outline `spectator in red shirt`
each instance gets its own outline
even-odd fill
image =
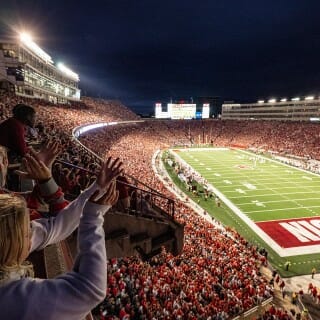
[[[23,104],[17,104],[13,109],[13,117],[7,119],[0,124],[0,145],[1,145],[9,149],[9,162],[14,155],[23,156],[27,153],[28,149],[25,139],[25,131],[27,126],[34,127],[35,121],[36,112],[34,108],[30,106]]]

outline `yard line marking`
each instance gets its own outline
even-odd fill
[[[299,199],[283,200],[284,199],[280,200],[264,201],[262,202],[266,204],[269,203],[280,203],[286,201],[291,202],[307,200],[320,200],[319,198],[301,198],[303,199]],[[254,202],[252,201],[250,202],[249,202],[238,204],[239,206],[251,204],[251,202]],[[254,197],[259,197],[257,196],[251,196]],[[275,210],[277,210],[276,208]]]
[[[238,188],[239,189],[235,189],[235,191],[239,192],[241,194],[246,194],[246,191],[243,190]],[[238,197],[237,196],[237,198],[238,198]]]
[[[286,221],[287,219],[288,218],[285,218],[281,219],[276,219],[266,220],[262,220],[260,221],[259,219],[259,223],[262,222],[272,222],[276,221],[277,222]],[[290,220],[302,220],[310,218],[310,216],[304,216],[302,217],[290,218]]]
[[[256,206],[265,207],[264,203],[261,202],[257,200],[253,200],[252,203],[256,205]]]
[[[283,181],[296,182],[300,182],[302,177],[296,176],[298,177],[291,177],[293,176],[288,177],[282,176],[283,177],[278,177],[277,181],[275,181],[269,178],[265,178],[265,175],[262,175],[263,179],[262,177],[261,179],[259,175],[254,175],[255,180],[262,182],[266,181],[266,184],[268,181],[271,182],[273,181],[275,183]],[[226,178],[230,178],[234,177],[234,174],[228,174],[222,170],[218,170],[223,173]],[[315,183],[319,183],[320,181],[320,179],[315,179],[317,180],[312,179],[312,177],[305,177],[309,180]],[[215,169],[214,166],[213,168]],[[230,173],[229,171],[228,173]]]
[[[273,192],[274,190],[275,195],[281,196],[282,194],[283,193],[279,194],[278,190],[279,191],[286,189],[295,189],[298,187],[292,186],[288,186],[286,187],[272,188]],[[319,189],[312,186],[304,186],[304,188],[313,188],[314,191],[310,191],[311,193],[316,191]],[[268,190],[272,189],[267,187],[265,188],[257,188],[258,191]],[[238,186],[240,187],[244,185],[242,184],[235,184],[232,186]],[[223,186],[223,188],[227,188],[229,186]],[[229,192],[231,191],[227,191],[225,192]],[[217,183],[214,184],[218,185]],[[304,192],[307,193],[308,191]],[[206,179],[209,180],[211,179]]]
[[[301,192],[285,193],[281,194],[284,195],[288,195],[305,194],[318,194],[315,192],[309,192],[301,191]],[[242,197],[247,197],[247,198],[251,197],[255,197],[259,196],[260,197],[273,196],[275,195],[273,192],[272,194],[268,194],[254,195],[247,195]],[[234,197],[227,197],[230,199],[237,199],[240,197],[236,196]],[[304,199],[308,199],[310,198],[306,198]]]
[[[277,181],[285,180],[290,181],[300,181],[303,176],[297,175],[291,176],[293,175],[282,175],[277,178]],[[272,181],[271,177],[266,177],[266,174],[276,174],[273,172],[267,172],[263,174],[262,175],[254,173],[254,178],[260,181]],[[231,170],[225,170],[217,168],[213,165],[211,163],[211,168],[215,169],[215,170],[219,169],[219,172],[223,173],[226,177],[230,177],[230,178],[235,176],[234,170],[230,169]],[[243,175],[246,173],[248,173],[248,176],[253,177],[252,175],[249,175],[252,172],[248,170],[241,170],[241,173],[236,170],[237,171],[237,175]],[[320,177],[314,178],[316,177],[309,177],[307,178],[311,178],[313,182],[318,182],[320,181]]]
[[[296,207],[292,207],[294,208],[284,208],[274,209],[270,209],[254,211],[243,211],[243,213],[247,214],[263,212],[277,211],[294,210],[299,209]],[[309,210],[311,208],[320,208],[320,206],[307,206],[309,207],[302,206],[298,206],[302,209]]]
[[[257,189],[256,186],[253,185],[249,183],[243,183],[243,184],[247,189],[252,190],[256,190]]]

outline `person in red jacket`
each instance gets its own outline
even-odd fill
[[[9,154],[10,162],[12,157],[19,156],[24,156],[28,151],[28,147],[25,140],[25,135],[27,126],[33,128],[35,124],[36,116],[36,112],[34,108],[30,106],[23,104],[18,104],[12,109],[13,116],[3,121],[0,125],[0,145],[1,145],[9,149]]]

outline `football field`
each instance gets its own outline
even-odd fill
[[[256,155],[242,150],[218,149],[181,149],[172,151],[179,160],[190,166],[204,178],[206,179],[213,191],[234,214],[239,218],[278,255],[287,259],[297,256],[307,255],[312,256],[320,253],[320,176],[279,162],[265,157]]]

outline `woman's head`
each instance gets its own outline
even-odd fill
[[[7,268],[20,266],[28,256],[31,242],[30,221],[28,210],[26,207],[26,203],[24,199],[18,196],[11,194],[0,194],[0,270],[3,270]]]

